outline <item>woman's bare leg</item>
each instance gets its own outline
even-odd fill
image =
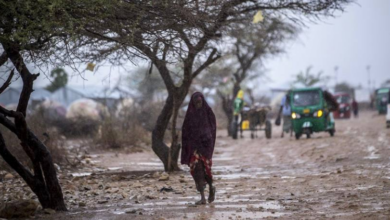
[[[211,203],[215,200],[215,196],[216,190],[215,186],[213,186],[212,182],[213,184],[212,178],[206,175],[205,178],[209,186],[209,193],[208,202]]]
[[[202,162],[198,162],[195,166],[194,175],[194,179],[196,186],[197,190],[200,192],[201,196],[201,200],[200,200],[194,204],[198,205],[202,205],[206,204],[206,200],[205,198],[204,191],[206,184],[205,177],[205,173],[204,166]]]

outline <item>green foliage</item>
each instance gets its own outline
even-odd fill
[[[20,52],[27,61],[36,63],[39,61],[46,63],[52,62],[56,54],[58,59],[67,59],[71,60],[78,57],[70,55],[78,52],[76,44],[86,44],[80,34],[88,24],[95,20],[102,19],[108,16],[113,6],[119,1],[113,0],[111,1],[105,0],[13,0],[0,0],[0,43],[4,47],[0,49],[11,48]]]
[[[46,87],[47,90],[51,92],[54,92],[59,89],[66,86],[68,82],[68,76],[65,70],[61,68],[56,68],[51,71],[51,75],[50,75],[53,79],[53,80],[50,85]]]
[[[306,70],[305,72],[302,71],[296,75],[295,76],[295,80],[293,83],[293,87],[297,84],[301,84],[306,87],[310,87],[315,85],[321,82],[326,84],[329,79],[329,77],[327,76],[323,76],[323,72],[321,71],[320,70],[317,74],[311,73],[312,68],[310,65]]]

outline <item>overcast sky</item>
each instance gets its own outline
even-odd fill
[[[390,79],[390,0],[359,0],[358,5],[354,4],[346,8],[346,12],[336,18],[330,18],[316,24],[310,24],[308,28],[300,35],[299,39],[287,49],[287,54],[267,62],[268,75],[271,79],[271,87],[276,87],[285,85],[292,80],[292,76],[305,69],[309,66],[313,66],[313,72],[324,71],[324,74],[333,77],[329,84],[334,84],[335,80],[335,74],[334,67],[338,66],[337,82],[341,82],[345,81],[354,85],[361,85],[366,87],[368,83],[367,65],[371,65],[371,81],[375,81],[377,87],[386,79]]]
[[[298,40],[290,44],[285,55],[273,59],[266,62],[267,76],[271,81],[267,83],[267,87],[285,87],[293,80],[292,76],[305,69],[309,66],[313,66],[313,72],[317,72],[321,70],[327,75],[333,77],[329,84],[334,84],[334,69],[335,65],[339,66],[337,81],[341,82],[345,81],[354,85],[358,85],[367,86],[368,76],[366,68],[369,64],[371,67],[371,79],[378,86],[387,79],[390,79],[390,0],[361,0],[356,4],[349,5],[344,13],[335,18],[329,18],[315,24],[309,24],[300,35]],[[104,66],[94,73],[90,72],[86,72],[84,76],[87,81],[78,76],[72,77],[69,84],[74,85],[109,85],[113,86],[119,78],[120,74],[125,75],[125,70],[118,68],[112,68],[110,72],[110,66]],[[39,83],[40,86],[47,84],[47,80],[41,79]],[[127,68],[132,69],[131,64]]]

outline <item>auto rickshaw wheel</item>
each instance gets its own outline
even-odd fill
[[[272,125],[270,121],[268,120],[266,121],[265,134],[267,139],[271,139],[272,137]]]
[[[311,134],[310,133],[306,133],[307,140],[308,139],[312,138],[311,137]]]
[[[299,133],[295,133],[295,136],[296,140],[299,140],[301,136],[301,134]]]
[[[233,139],[237,139],[238,133],[238,126],[236,121],[234,119],[231,125],[231,129],[232,137]]]
[[[253,132],[251,132],[251,139],[254,139],[255,137]]]
[[[336,130],[333,129],[329,130],[329,133],[331,137],[333,137],[335,132],[335,131]]]

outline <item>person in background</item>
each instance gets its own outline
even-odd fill
[[[216,189],[213,185],[213,179],[211,171],[212,159],[216,138],[216,119],[214,113],[207,103],[202,93],[197,92],[192,95],[182,127],[182,142],[181,163],[189,166],[196,185],[196,189],[201,193],[201,200],[195,203],[197,205],[202,205],[206,204],[204,192],[207,183],[209,186],[209,193],[208,202],[210,203],[214,202]]]
[[[244,106],[244,92],[241,90],[240,89],[235,99],[233,104],[234,110],[234,118],[235,116],[237,121],[238,119],[238,115],[239,115],[241,111]]]
[[[355,118],[358,117],[359,107],[358,103],[355,98],[353,98],[352,105],[352,110]]]
[[[282,131],[281,138],[283,138],[285,132],[288,133],[290,132],[290,136],[292,136],[292,130],[291,111],[290,98],[289,96],[290,92],[288,91],[286,95],[282,98],[281,104],[277,119],[275,120],[276,125],[280,125],[281,115],[283,115],[283,126]]]
[[[242,117],[240,120],[240,114],[242,110],[243,109],[245,104],[244,99],[244,94],[243,90],[239,90],[235,99],[233,103],[233,115],[234,119],[233,119],[236,124],[237,122],[240,129],[242,126]],[[241,131],[241,138],[242,136],[242,129]]]

